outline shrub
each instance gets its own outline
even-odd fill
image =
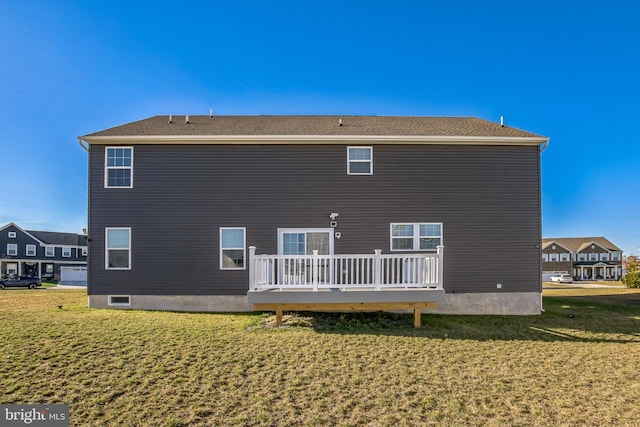
[[[640,261],[637,256],[631,255],[626,258],[626,269],[627,273],[622,277],[622,283],[628,288],[640,288],[640,273],[639,269],[640,265]]]

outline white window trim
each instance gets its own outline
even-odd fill
[[[28,256],[35,257],[37,254],[37,250],[36,245],[31,244],[27,244],[25,248],[26,253],[25,251],[26,256]],[[29,250],[32,249],[31,251]]]
[[[10,256],[17,256],[18,254],[18,246],[17,244],[9,243],[7,245],[7,255]],[[13,250],[11,248],[12,246]]]
[[[87,256],[88,252],[88,248],[86,247],[82,247],[81,250],[81,256]]]
[[[129,295],[109,295],[108,298],[108,306],[130,306],[131,304],[131,296]],[[116,303],[112,302],[112,298],[128,298],[128,302],[126,303]]]
[[[420,225],[440,225],[440,245],[444,245],[444,228],[442,222],[418,222],[414,223],[408,222],[397,222],[395,223],[391,223],[389,229],[390,233],[389,235],[390,239],[389,243],[390,251],[393,252],[434,252],[438,249],[420,249]],[[414,227],[413,244],[413,249],[393,249],[393,227],[400,225],[411,225]],[[409,236],[398,236],[394,238],[409,238]]]
[[[335,229],[331,228],[278,228],[277,232],[278,234],[278,250],[278,255],[282,255],[284,252],[284,234],[288,234],[290,233],[294,234],[319,233],[328,233],[329,237],[329,246],[328,250],[330,255],[334,255],[334,235]]]
[[[132,258],[132,238],[131,227],[105,227],[105,270],[131,270]],[[109,258],[108,237],[108,230],[128,230],[128,238],[129,236],[128,245],[128,267],[109,267]],[[119,249],[124,249],[122,248],[116,248]]]
[[[347,146],[347,175],[373,175],[373,146]],[[350,158],[350,148],[365,148],[370,150],[370,160],[360,160],[356,159],[352,160]],[[350,173],[350,163],[370,163],[370,173]]]
[[[62,257],[67,258],[71,258],[71,247],[62,247]],[[68,255],[65,255],[65,254],[68,249]]]
[[[55,257],[55,246],[45,246],[45,257]],[[53,251],[51,252],[53,253],[49,253],[49,250]]]
[[[559,259],[560,257],[558,253],[552,253],[550,254],[549,255],[549,262],[559,262]]]
[[[246,251],[246,227],[220,227],[219,232],[219,254],[220,270],[246,270],[248,261]],[[224,230],[243,230],[243,247],[222,247],[222,236]],[[243,250],[243,258],[244,262],[242,267],[224,267],[223,258],[223,250]]]
[[[106,146],[104,154],[104,188],[133,188],[133,178],[134,154],[134,150],[133,146]],[[131,166],[108,166],[108,149],[131,149]],[[130,186],[108,186],[108,171],[111,169],[130,169]]]
[[[9,231],[8,234],[8,238],[15,238],[17,237],[17,233],[14,231]]]

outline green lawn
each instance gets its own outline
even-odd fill
[[[3,356],[0,366],[0,403],[69,403],[72,425],[180,426],[261,425],[349,426],[478,425],[511,426],[640,425],[640,291],[623,289],[551,290],[544,300],[545,313],[540,316],[463,316],[423,315],[423,329],[413,329],[411,315],[312,315],[304,321],[316,327],[265,328],[262,314],[200,314],[87,309],[83,290],[0,290],[0,344]]]

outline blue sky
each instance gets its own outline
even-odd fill
[[[0,224],[12,221],[28,229],[79,232],[86,226],[86,156],[75,137],[157,114],[218,114],[314,114],[475,116],[498,122],[503,115],[506,124],[551,137],[550,147],[543,153],[543,233],[545,237],[605,236],[629,253],[637,253],[640,245],[640,146],[637,125],[640,112],[640,6],[631,1],[578,1],[539,0],[535,2],[493,1],[229,1],[70,1],[0,0],[0,171]]]

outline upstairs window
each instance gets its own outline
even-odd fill
[[[600,261],[609,261],[609,253],[601,253],[600,256]]]
[[[17,249],[18,245],[16,244],[7,244],[7,255],[10,256],[17,256]]]
[[[597,261],[598,259],[598,254],[596,253],[590,253],[589,256],[589,261]]]
[[[133,147],[106,147],[105,160],[105,188],[132,188],[133,152]]]
[[[373,175],[372,147],[347,147],[347,171],[348,175]]]
[[[613,252],[611,255],[611,260],[614,261],[620,261],[620,253],[618,252]]]
[[[36,247],[37,246],[28,244],[27,246],[26,244],[26,256],[36,256]]]
[[[549,258],[548,254],[544,253],[542,255],[542,261],[547,262],[548,262],[548,258]]]
[[[563,262],[569,261],[569,253],[561,253],[560,256],[560,261],[565,261]]]
[[[55,255],[55,247],[53,246],[46,246],[45,249],[45,256],[48,257],[54,257]]]
[[[11,231],[9,232],[8,233],[8,238],[16,238],[16,232]]]
[[[549,261],[552,262],[558,262],[559,256],[557,253],[551,253],[549,257]]]
[[[438,246],[442,244],[442,223],[391,223],[391,251],[423,251],[436,250]]]
[[[222,227],[220,230],[220,268],[226,270],[228,269],[233,270],[245,269],[246,249],[245,251],[246,229],[242,227]]]
[[[62,250],[62,257],[71,257],[71,248],[69,247],[63,247]]]
[[[83,256],[87,256],[88,252],[88,248],[86,247],[82,247],[81,251],[81,255]]]
[[[578,261],[586,261],[586,254],[584,253],[579,253],[578,256]]]

